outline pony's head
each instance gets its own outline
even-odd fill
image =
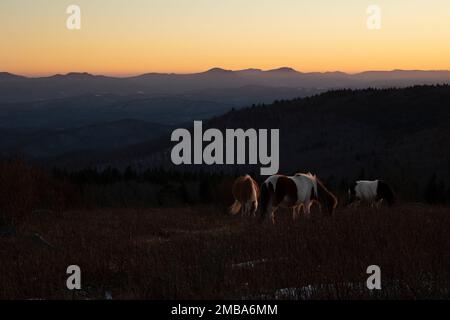
[[[387,183],[385,181],[379,180],[378,183],[377,193],[378,193],[377,197],[381,199],[384,199],[388,204],[390,206],[394,205],[396,201],[396,197],[394,192],[391,186]]]
[[[347,191],[347,195],[345,203],[345,206],[349,206],[353,204],[356,200],[356,191],[355,189],[357,184],[355,182],[353,185],[349,187]]]
[[[270,202],[271,204],[272,199],[271,199],[274,194],[274,189],[272,183],[268,182],[264,182],[261,187],[260,201],[259,206],[260,217],[262,221],[264,220],[270,215],[271,207]]]
[[[338,205],[338,200],[336,196],[328,190],[321,180],[319,178],[315,177],[317,184],[318,193],[317,198],[321,205],[325,207],[329,215],[333,214]]]

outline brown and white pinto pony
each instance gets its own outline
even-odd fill
[[[243,216],[255,216],[258,208],[258,201],[260,194],[260,190],[258,184],[254,181],[250,175],[246,175],[237,178],[233,185],[232,191],[235,201],[230,208],[230,213],[235,215],[241,211]]]
[[[293,176],[275,175],[268,178],[263,184],[261,190],[261,213],[263,218],[270,216],[274,224],[274,214],[278,207],[291,208],[293,211],[293,219],[296,220],[299,212],[302,207],[306,214],[309,218],[310,212],[310,208],[313,202],[318,202],[321,206],[325,206],[330,216],[334,211],[338,202],[336,197],[332,194],[316,176],[309,173],[307,174],[297,174]]]

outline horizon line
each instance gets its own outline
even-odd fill
[[[205,73],[213,71],[234,72],[250,71],[251,70],[265,72],[287,70],[298,73],[309,74],[318,73],[322,74],[333,73],[341,73],[349,75],[355,75],[372,72],[446,72],[450,72],[450,69],[376,69],[372,69],[355,72],[349,72],[337,70],[329,71],[301,71],[291,67],[282,67],[271,69],[264,69],[251,67],[243,69],[227,69],[220,67],[213,67],[206,70],[185,72],[164,72],[152,71],[137,73],[133,72],[127,73],[111,73],[105,72],[97,73],[85,71],[55,72],[57,73],[18,73],[0,70],[0,74],[8,74],[28,78],[45,78],[57,76],[67,76],[72,74],[110,77],[119,78],[129,78],[142,76],[151,74],[160,75],[193,75]]]

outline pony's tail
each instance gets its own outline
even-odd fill
[[[241,208],[241,204],[240,202],[236,200],[231,206],[230,209],[230,214],[235,215],[240,212]]]

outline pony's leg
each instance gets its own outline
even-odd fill
[[[302,214],[303,214],[304,216],[305,212],[303,203],[299,204],[296,208],[297,208],[297,216],[299,219]]]
[[[270,217],[271,220],[273,225],[275,224],[275,213],[278,208],[279,207],[275,207],[271,206]]]
[[[247,216],[250,217],[253,213],[253,202],[254,201],[250,200],[248,201],[247,202]]]
[[[360,207],[362,202],[362,200],[358,200],[354,202],[353,202],[351,206],[351,208],[355,209]]]
[[[317,205],[318,208],[319,206],[319,211],[320,211],[319,202],[317,202],[313,200],[314,201],[311,201],[309,205],[310,209],[310,213],[312,213],[314,209],[314,213],[316,209],[315,207]],[[322,212],[318,212],[320,213]]]
[[[292,210],[293,210],[293,221],[295,222],[298,218],[299,207],[298,206],[294,206]]]
[[[250,202],[246,201],[244,206],[244,210],[243,215],[244,217],[248,216],[249,208],[249,203]]]
[[[317,202],[319,210],[319,213],[322,214],[323,212],[322,204],[319,202]]]
[[[251,215],[254,217],[256,217],[256,212],[258,209],[258,202],[259,201],[256,200],[252,201],[251,206]]]
[[[376,202],[376,209],[380,209],[382,207],[383,201],[385,199],[380,199],[380,200]]]
[[[307,218],[310,218],[311,214],[311,202],[307,202],[304,204],[304,208],[306,215]]]

